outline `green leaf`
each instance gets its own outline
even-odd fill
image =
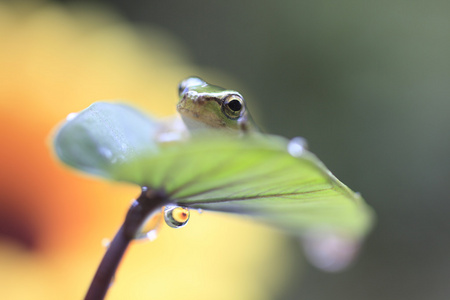
[[[279,136],[258,134],[239,136],[214,130],[204,131],[187,140],[172,142],[157,142],[155,138],[159,128],[158,122],[146,117],[138,111],[124,105],[101,103],[94,104],[63,124],[55,138],[56,153],[63,162],[80,170],[114,180],[128,182],[157,189],[164,189],[173,203],[191,208],[233,213],[246,215],[302,236],[310,236],[310,232],[342,237],[356,244],[370,229],[372,222],[372,213],[359,194],[353,192],[333,176],[319,160],[296,140],[290,141]]]
[[[135,159],[139,153],[154,153],[157,149],[157,145],[151,138],[159,128],[159,124],[135,109],[126,105],[96,102],[78,114],[70,114],[67,120],[58,131],[54,140],[54,148],[57,155],[64,163],[85,172],[103,177],[110,178],[118,164]]]
[[[348,235],[359,236],[365,233],[370,225],[370,212],[359,195],[354,193],[334,177],[313,154],[305,150],[296,158],[287,151],[290,142],[282,137],[267,135],[256,135],[240,138],[231,135],[204,132],[202,136],[196,136],[187,142],[161,144],[159,154],[144,153],[134,161],[129,161],[117,166],[112,176],[116,180],[126,181],[155,188],[164,188],[176,204],[187,207],[248,215],[279,226],[294,233],[300,233],[311,228],[325,228],[336,229]]]

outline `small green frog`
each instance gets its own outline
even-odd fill
[[[190,77],[181,82],[179,86],[179,93],[180,99],[177,105],[177,109],[184,123],[189,131],[205,128],[212,128],[234,130],[242,132],[256,131],[257,129],[252,120],[248,111],[243,97],[238,92],[231,90],[227,90],[223,88],[209,84],[197,77]]]

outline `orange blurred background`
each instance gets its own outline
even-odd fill
[[[139,187],[107,182],[78,174],[58,163],[51,152],[51,132],[69,113],[81,110],[94,101],[109,99],[122,99],[156,116],[166,116],[174,113],[177,83],[185,77],[194,74],[207,77],[213,82],[232,82],[229,78],[212,70],[201,69],[190,63],[181,46],[167,34],[152,28],[134,28],[104,8],[79,6],[68,8],[61,5],[22,1],[15,5],[0,3],[0,135],[2,139],[0,151],[0,299],[81,299],[104,252],[101,242],[104,237],[111,238],[120,225],[131,201],[139,192]],[[133,244],[117,274],[116,281],[108,295],[108,299],[269,299],[282,287],[289,274],[289,259],[293,249],[286,247],[286,241],[279,233],[248,221],[218,214],[204,213],[200,215],[194,212],[187,227],[179,230],[164,228],[155,242]]]
[[[52,0],[71,7],[63,15],[72,15],[87,3],[102,3],[148,33],[137,35],[141,43],[145,38],[151,47],[159,47],[169,57],[156,72],[168,72],[183,69],[189,72],[175,75],[163,90],[170,93],[167,99],[174,99],[174,87],[180,79],[192,74],[201,76],[211,82],[238,90],[243,94],[258,125],[270,132],[288,137],[302,136],[307,139],[310,148],[341,181],[360,193],[377,214],[377,223],[364,245],[357,263],[343,273],[329,275],[304,264],[295,240],[275,258],[286,258],[285,251],[292,251],[290,267],[299,271],[282,278],[289,284],[273,295],[272,299],[371,299],[448,300],[450,293],[448,279],[450,275],[449,201],[450,159],[449,119],[450,103],[450,37],[450,1],[441,0],[419,1],[392,0],[388,1],[272,1],[240,0],[214,1],[194,0],[150,1],[108,0]],[[186,237],[198,221],[206,219],[193,216],[188,228],[167,232],[177,234],[177,238]],[[83,9],[92,18],[106,8],[98,6],[97,10]],[[217,72],[212,72],[211,67],[233,75],[233,81]],[[105,91],[86,102],[105,99]],[[158,87],[152,88],[146,81],[146,90],[155,93]],[[117,28],[124,23],[113,20],[110,24]],[[168,235],[163,232],[151,248]],[[152,107],[142,106],[145,111],[160,112]],[[128,40],[136,34],[122,31]],[[147,249],[144,243],[130,250]],[[136,255],[129,254],[122,268]],[[0,23],[9,19],[2,13]],[[209,68],[196,68],[192,62]],[[116,93],[110,97],[129,97]],[[138,97],[131,100],[135,101],[150,99]],[[142,28],[143,23],[152,26],[146,29]],[[273,278],[290,273],[282,272]],[[155,44],[155,34],[160,40]],[[175,42],[167,33],[176,37]]]

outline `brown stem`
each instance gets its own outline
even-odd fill
[[[116,234],[109,246],[96,272],[84,300],[99,300],[104,299],[112,279],[121,260],[126,250],[130,243],[135,237],[145,221],[147,220],[148,216],[159,210],[168,201],[168,197],[163,191],[153,190],[143,187],[141,194],[132,204],[127,214],[124,222]]]

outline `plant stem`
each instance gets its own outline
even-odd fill
[[[111,283],[111,281],[122,258],[131,241],[133,240],[144,223],[150,215],[160,210],[162,206],[168,202],[168,198],[164,191],[152,190],[146,187],[142,187],[142,191],[140,195],[132,204],[127,214],[124,222],[116,234],[109,246],[96,272],[84,300],[100,300],[104,298]]]

